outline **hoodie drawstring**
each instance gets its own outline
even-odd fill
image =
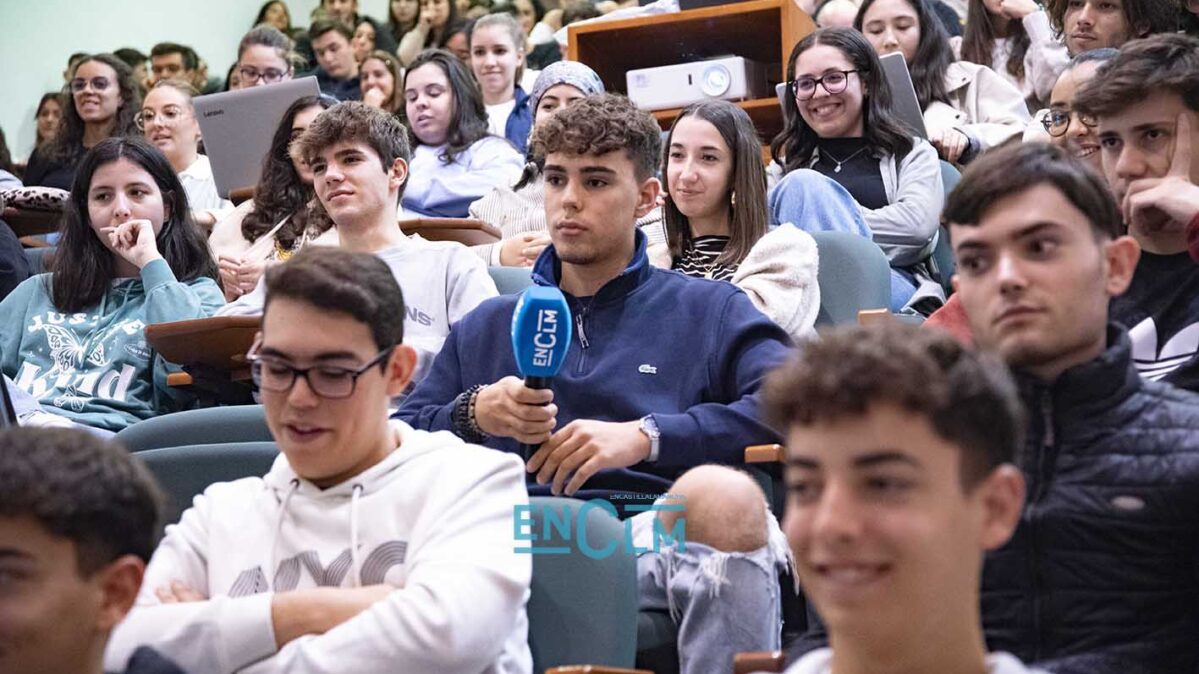
[[[359,542],[358,534],[359,528],[358,512],[359,514],[359,498],[364,489],[363,484],[357,483],[353,485],[351,497],[350,530],[351,539],[350,544],[352,583],[352,587],[360,587],[362,583],[360,575],[361,571],[358,552]]]
[[[280,505],[272,539],[270,555],[268,559],[268,566],[266,570],[266,574],[271,574],[267,581],[268,588],[273,591],[275,590],[275,577],[277,574],[275,570],[276,556],[276,550],[282,527],[285,518],[288,505],[292,497],[298,490],[300,486],[300,479],[293,478],[290,483],[290,488],[285,495]]]

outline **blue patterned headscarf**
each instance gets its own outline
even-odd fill
[[[604,93],[605,89],[603,83],[595,71],[582,63],[570,61],[558,61],[549,65],[541,71],[530,93],[530,105],[532,110],[536,110],[540,100],[547,90],[559,84],[567,84],[576,88],[586,96],[591,96]]]

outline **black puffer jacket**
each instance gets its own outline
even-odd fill
[[[1050,386],[1021,377],[1021,392],[1029,411],[1029,435],[1020,463],[1028,483],[1028,497],[1020,525],[1010,543],[988,556],[984,570],[982,607],[989,649],[1007,651],[1053,672],[1077,674],[1190,674],[1199,664],[1199,395],[1141,380],[1131,362],[1129,338],[1121,328],[1109,329],[1109,348],[1099,359],[1069,370]]]

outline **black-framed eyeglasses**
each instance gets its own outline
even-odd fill
[[[392,346],[385,348],[369,361],[359,368],[353,369],[324,365],[318,365],[305,368],[294,368],[283,359],[268,355],[258,355],[256,345],[246,357],[251,364],[251,375],[254,382],[261,390],[278,393],[290,392],[298,377],[303,377],[311,390],[318,396],[328,399],[343,399],[353,395],[358,378],[389,357],[396,347]]]
[[[791,82],[790,86],[794,96],[800,100],[810,100],[815,94],[817,85],[821,86],[830,94],[837,94],[845,91],[848,81],[848,76],[853,73],[866,72],[861,70],[830,71],[819,78],[803,77]]]
[[[261,71],[252,66],[242,66],[238,70],[242,82],[256,82],[260,80],[267,84],[272,84],[280,82],[287,75],[288,71],[271,68],[267,68]]]
[[[1054,137],[1063,136],[1068,130],[1072,116],[1076,116],[1081,124],[1094,129],[1097,125],[1097,120],[1091,115],[1083,114],[1067,108],[1054,108],[1042,119],[1042,124],[1048,133]]]
[[[81,78],[75,78],[70,81],[70,88],[72,92],[77,93],[84,91],[90,83],[93,90],[100,92],[107,90],[112,83],[108,77],[98,76],[89,79]]]

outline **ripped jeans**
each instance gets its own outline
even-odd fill
[[[645,511],[632,518],[632,538],[637,549],[650,550],[637,556],[637,570],[641,610],[668,610],[678,629],[678,649],[681,674],[726,674],[732,670],[734,655],[747,651],[772,651],[780,649],[782,623],[779,572],[789,564],[787,543],[777,521],[767,508],[768,544],[751,552],[724,552],[701,543],[686,541],[683,552],[662,540],[655,553],[653,520],[658,513]]]

